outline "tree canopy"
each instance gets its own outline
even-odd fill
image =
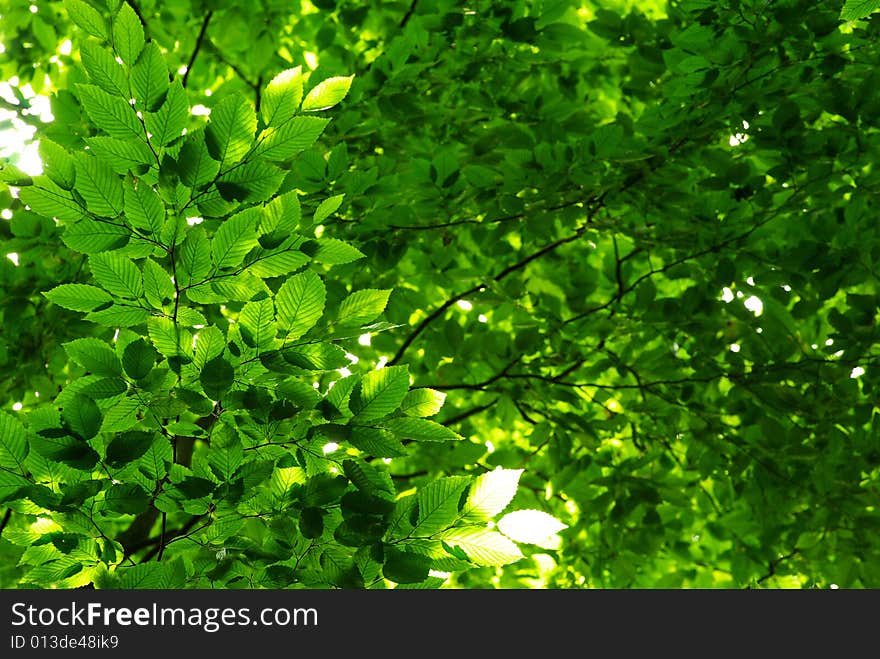
[[[301,0],[0,0],[0,156],[0,291],[0,587],[197,588],[552,588],[875,587],[880,585],[880,416],[875,404],[879,234],[873,224],[879,175],[880,1],[732,0],[514,0]]]

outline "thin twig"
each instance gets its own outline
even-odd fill
[[[187,64],[185,72],[182,79],[182,86],[186,88],[189,76],[202,45],[208,26],[213,14],[213,10],[209,10],[206,15],[202,23],[200,31],[198,35],[194,49]]]

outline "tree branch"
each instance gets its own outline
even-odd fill
[[[568,236],[556,240],[552,242],[521,260],[505,268],[491,278],[490,283],[496,283],[501,281],[509,275],[526,267],[532,262],[581,237],[592,218],[601,206],[602,202],[600,197],[599,203],[594,207],[585,223]],[[388,363],[393,365],[399,362],[403,355],[416,338],[426,329],[429,324],[441,316],[453,305],[467,296],[482,291],[487,287],[487,283],[480,283],[473,287],[457,294],[448,299],[418,324],[415,329],[405,340],[394,356]]]
[[[213,10],[209,10],[205,16],[200,29],[193,52],[192,53],[187,64],[187,67],[182,79],[182,85],[184,88],[187,86],[188,78],[193,67],[196,59],[202,46],[209,23],[213,15]]]
[[[407,11],[403,17],[399,25],[401,29],[405,28],[408,23],[413,15],[417,6],[418,0],[412,0],[412,1]]]
[[[7,508],[4,514],[2,521],[0,521],[0,537],[2,537],[2,534],[11,518],[12,514],[12,508]]]

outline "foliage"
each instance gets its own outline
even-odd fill
[[[7,509],[0,548],[2,585],[129,587],[824,587],[880,584],[877,499],[880,425],[874,408],[877,234],[872,225],[877,155],[877,3],[746,0],[582,3],[572,0],[362,2],[261,0],[85,1],[30,3],[2,2],[3,79],[18,76],[5,107],[36,129],[44,173],[34,176],[6,163],[0,241],[20,262],[0,265],[1,358],[10,374],[0,384],[0,498]],[[54,121],[45,124],[30,112],[40,94],[51,95]]]

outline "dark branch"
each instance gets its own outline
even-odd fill
[[[187,64],[187,67],[182,79],[182,86],[187,87],[188,78],[201,48],[203,43],[208,26],[213,14],[213,10],[209,10],[205,16],[200,29],[193,52],[192,53]]]
[[[2,521],[0,521],[0,537],[11,518],[13,512],[11,508],[7,508],[4,514]]]
[[[445,426],[449,426],[458,424],[470,417],[492,408],[501,398],[497,398],[489,403],[472,408],[450,418],[443,421],[442,424]]]
[[[405,14],[401,20],[399,26],[401,29],[405,28],[409,21],[413,15],[417,6],[418,0],[412,0],[410,6]]]
[[[444,314],[446,310],[456,303],[469,295],[482,291],[486,288],[486,284],[481,283],[448,299],[418,324],[415,329],[405,340],[389,364],[394,365],[400,360],[405,352],[417,337],[426,329],[429,324]],[[523,259],[511,265],[492,277],[491,282],[499,282],[511,274],[524,268],[532,262],[581,237],[586,228],[587,222],[572,234],[552,242]]]

